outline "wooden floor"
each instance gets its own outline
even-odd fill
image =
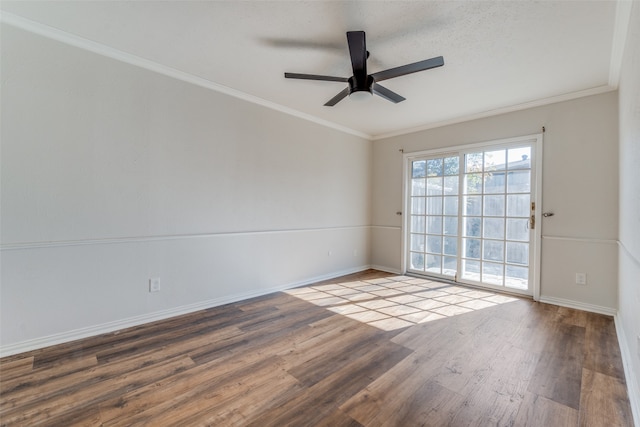
[[[170,426],[485,426],[633,426],[614,323],[610,317],[424,280],[369,271],[340,279],[199,312],[114,333],[0,359],[0,421],[5,426],[135,425]]]

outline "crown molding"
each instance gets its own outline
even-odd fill
[[[174,68],[149,60],[58,29],[44,24],[27,19],[9,12],[1,11],[0,16],[0,22],[56,41],[132,65],[227,95],[283,113],[308,121],[371,141],[371,135],[322,119],[264,99],[214,82]]]
[[[609,84],[588,89],[535,100],[520,104],[485,111],[446,120],[380,134],[372,135],[266,100],[194,75],[102,44],[5,11],[0,11],[0,22],[47,38],[113,59],[227,95],[348,134],[371,141],[380,140],[479,119],[589,96],[605,93],[617,89],[622,63],[623,55],[633,2],[632,0],[618,0],[617,4],[609,74]]]
[[[442,121],[405,129],[383,134],[373,136],[371,140],[380,140],[446,126],[499,115],[547,105],[599,94],[615,91],[617,89],[608,85],[604,85],[588,89],[536,100],[520,104],[486,111]]]

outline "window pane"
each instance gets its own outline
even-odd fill
[[[458,234],[458,218],[456,217],[444,217],[444,234],[446,235],[450,235],[457,236]]]
[[[411,202],[411,213],[414,214],[425,214],[426,210],[425,209],[425,198],[423,197],[412,197]]]
[[[516,217],[529,217],[530,207],[530,195],[527,194],[523,195],[507,195],[507,216]]]
[[[523,148],[508,149],[508,169],[527,169],[531,167],[531,147],[521,147]]]
[[[426,161],[422,160],[420,161],[414,161],[412,165],[412,178],[422,178],[426,176]]]
[[[459,180],[458,176],[447,176],[445,177],[444,178],[444,194],[451,195],[458,195]]]
[[[440,236],[432,236],[428,235],[427,238],[427,252],[435,253],[438,254],[442,253],[442,237]]]
[[[506,238],[509,240],[529,241],[530,231],[527,226],[528,219],[514,219],[508,218],[506,224],[506,228],[507,234]]]
[[[457,259],[453,257],[443,257],[443,274],[452,276],[455,275],[457,268]]]
[[[481,237],[481,218],[477,217],[468,217],[463,219],[463,236],[468,237]]]
[[[484,196],[484,216],[504,216],[505,210],[505,198],[502,194],[498,196]]]
[[[443,191],[443,178],[441,177],[437,177],[433,178],[427,178],[427,195],[431,196],[442,195]]]
[[[490,171],[505,170],[505,164],[506,150],[498,150],[496,151],[490,151],[484,153],[484,171]]]
[[[518,193],[516,192],[526,193],[530,192],[530,171],[526,170],[527,171],[516,171],[508,173],[507,182],[507,191],[510,193]]]
[[[458,155],[453,157],[448,157],[444,159],[444,174],[447,175],[458,175],[459,171],[459,159]]]
[[[411,256],[411,268],[415,270],[420,270],[424,271],[424,254],[420,253],[413,253],[412,251]]]
[[[483,237],[491,239],[504,239],[504,218],[484,218],[483,227]]]
[[[437,255],[426,254],[426,259],[427,263],[426,268],[426,270],[435,273],[440,274],[441,272],[441,267],[442,257]]]
[[[456,196],[445,196],[444,199],[444,214],[447,215],[457,215],[458,213],[458,197]]]
[[[481,215],[482,209],[482,201],[481,196],[464,196],[464,209],[463,211],[464,215],[477,215],[477,216]]]
[[[457,238],[455,237],[444,237],[444,248],[443,253],[447,255],[451,255],[453,256],[457,255]]]
[[[490,284],[499,285],[503,284],[503,264],[498,264],[483,262],[482,265],[482,281]]]
[[[423,216],[412,216],[411,219],[411,231],[413,232],[420,233],[424,233],[425,231],[425,217]]]
[[[482,171],[482,164],[483,158],[482,153],[470,153],[465,155],[465,172],[469,173],[472,172],[478,172]]]
[[[505,187],[504,172],[494,172],[492,173],[484,173],[484,193],[505,193]]]
[[[463,256],[467,258],[480,259],[480,239],[463,239],[464,252]]]
[[[488,260],[500,262],[504,262],[504,243],[500,241],[485,240],[483,243],[483,259]]]
[[[414,196],[418,196],[425,195],[426,186],[425,179],[412,179],[412,190],[411,194]]]
[[[411,250],[414,251],[424,252],[425,246],[425,236],[421,234],[411,234]]]
[[[520,289],[527,289],[528,285],[528,276],[529,272],[527,267],[519,267],[508,265],[506,265],[506,281],[505,285],[508,287]]]
[[[440,216],[428,216],[427,219],[427,233],[432,234],[442,234],[442,217]]]
[[[525,243],[506,242],[507,255],[506,260],[509,263],[519,264],[524,265],[528,265],[529,255],[529,245]]]
[[[466,174],[464,177],[464,194],[477,194],[481,193],[482,187],[482,174]]]
[[[480,281],[480,261],[463,260],[462,262],[463,278],[471,280]]]
[[[441,215],[442,213],[442,197],[428,197],[427,200],[427,214],[430,215]]]
[[[442,176],[443,172],[443,159],[441,158],[439,159],[432,159],[427,161],[427,176],[431,177],[432,176]]]

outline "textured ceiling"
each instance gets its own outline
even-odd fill
[[[176,1],[82,2],[78,1],[20,2],[2,1],[4,22],[34,22],[72,35],[77,38],[97,42],[111,52],[120,51],[166,68],[210,82],[216,87],[269,106],[372,137],[379,137],[482,115],[497,110],[571,96],[575,93],[595,93],[615,87],[616,2],[610,1],[312,1],[214,1],[194,2]],[[351,30],[366,30],[370,73],[441,55],[446,59],[443,67],[385,81],[383,85],[405,97],[406,101],[395,105],[378,97],[362,102],[345,99],[334,107],[323,107],[324,103],[345,87],[344,83],[283,79],[284,71],[350,77],[351,71],[345,32]]]

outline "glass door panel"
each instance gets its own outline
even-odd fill
[[[415,159],[410,161],[409,211],[408,270],[413,272],[446,277],[475,284],[504,287],[522,291],[530,291],[531,266],[534,252],[531,247],[533,233],[530,228],[530,218],[533,213],[534,194],[532,161],[533,145],[507,145],[486,149]]]
[[[465,206],[461,215],[463,223],[463,251],[461,255],[461,279],[469,281],[524,290],[529,288],[529,268],[530,264],[529,247],[531,234],[529,228],[529,218],[531,214],[531,146],[483,151],[477,151],[464,154],[463,198]]]
[[[410,218],[409,270],[441,276],[455,276],[457,269],[458,202],[459,172],[459,155],[424,159],[413,161],[411,165]]]

